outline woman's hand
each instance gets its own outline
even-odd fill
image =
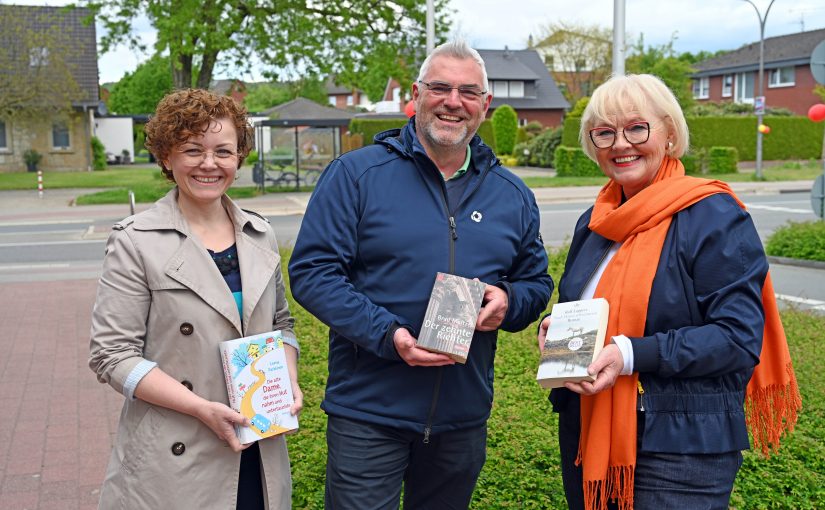
[[[592,382],[588,381],[574,382],[566,382],[565,387],[570,390],[580,394],[591,395],[598,393],[614,385],[624,365],[624,362],[620,350],[614,343],[605,346],[595,361],[589,365],[587,370],[589,375],[595,375],[596,380]]]
[[[219,438],[227,443],[233,451],[239,452],[249,447],[252,443],[242,445],[236,435],[234,425],[251,426],[250,420],[222,403],[210,401],[203,401],[205,402],[199,409],[196,416],[203,423]]]
[[[297,417],[300,413],[303,407],[303,394],[300,388],[297,380],[292,380],[291,385],[293,396],[294,401],[290,409],[290,414]]]
[[[537,336],[538,346],[540,352],[542,351],[546,340],[547,331],[549,327],[550,323],[550,316],[548,315],[540,324],[539,331]]]

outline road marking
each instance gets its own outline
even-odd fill
[[[0,243],[0,248],[13,247],[34,247],[56,245],[85,244],[91,244],[96,243],[101,244],[106,242],[106,239],[101,238],[101,239],[66,241],[48,241],[33,243]]]
[[[772,206],[768,205],[750,204],[746,203],[746,208],[750,210],[751,209],[755,209],[771,211],[786,212],[800,214],[813,214],[813,211],[809,209],[800,209],[784,207]]]
[[[70,264],[66,263],[45,263],[43,264],[36,264],[14,265],[0,265],[0,271],[11,271],[39,269],[69,268]]]
[[[804,305],[816,310],[825,310],[825,301],[811,299],[788,295],[776,294],[776,298],[781,300]]]

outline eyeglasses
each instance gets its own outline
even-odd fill
[[[623,127],[621,131],[628,143],[635,145],[644,143],[649,140],[650,132],[650,126],[649,122],[634,122]],[[594,146],[601,149],[610,148],[615,144],[617,135],[617,130],[610,127],[597,127],[589,130],[589,136]]]
[[[453,89],[457,90],[462,99],[470,101],[477,100],[487,93],[487,91],[478,89],[479,87],[470,85],[470,86],[463,85],[454,87],[442,82],[426,82],[422,80],[418,80],[418,83],[425,85],[430,93],[435,97],[446,97],[450,95]]]
[[[237,153],[227,148],[220,148],[213,151],[205,151],[199,148],[187,148],[189,149],[179,150],[183,157],[185,163],[191,165],[198,165],[202,163],[206,160],[207,155],[211,154],[215,163],[220,166],[230,166],[234,164],[238,155]]]

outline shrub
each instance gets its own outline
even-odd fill
[[[515,145],[518,128],[518,118],[514,109],[510,106],[505,104],[496,108],[491,118],[496,144],[496,150],[497,154],[512,154]]]
[[[563,130],[560,128],[548,128],[539,135],[524,143],[517,146],[515,150],[515,155],[519,162],[519,165],[549,168],[554,165],[554,157],[555,151],[559,144]]]
[[[101,141],[95,135],[91,139],[91,145],[93,157],[93,169],[97,171],[107,170],[107,159],[105,147]]]
[[[714,146],[709,149],[708,154],[708,172],[714,174],[737,173],[738,152],[735,147],[722,147]]]
[[[825,261],[825,221],[812,221],[810,222],[792,222],[775,230],[766,243],[766,251],[768,255],[774,256],[821,261]]]
[[[579,133],[581,118],[577,117],[567,116],[564,121],[563,126],[563,130],[560,145],[570,147],[580,147],[579,137]]]
[[[581,148],[558,146],[555,151],[555,159],[554,163],[558,177],[563,177],[603,176],[603,173],[598,165],[588,157]]]
[[[576,101],[571,111],[567,114],[571,117],[581,118],[585,109],[589,102],[590,96],[585,96]]]
[[[477,133],[484,143],[492,149],[494,153],[497,153],[497,149],[496,140],[493,127],[491,120],[488,119],[483,121],[479,127]]]

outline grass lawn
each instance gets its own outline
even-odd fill
[[[557,420],[547,399],[547,391],[540,388],[534,379],[538,358],[534,325],[517,334],[503,333],[499,335],[495,374],[495,400],[489,425],[488,457],[477,487],[471,509],[565,509],[557,444]],[[820,344],[821,332],[825,327],[825,317],[795,311],[785,311],[783,318],[803,399],[804,407],[795,432],[784,441],[780,451],[767,460],[752,452],[746,452],[743,466],[738,476],[731,504],[734,509],[825,509],[825,410],[822,369],[825,358]],[[324,476],[326,452],[324,414],[319,408],[327,375],[327,328],[296,304],[289,295],[291,309],[296,319],[295,329],[301,341],[300,379],[305,398],[300,431],[288,438],[293,478],[293,506],[297,509],[323,509]],[[551,252],[551,273],[557,281],[566,255],[563,249]],[[283,253],[282,265],[286,265],[289,253]]]

